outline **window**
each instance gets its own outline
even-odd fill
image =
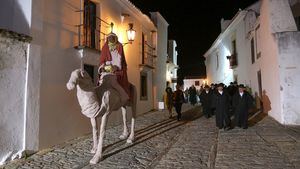
[[[229,59],[230,63],[230,67],[232,68],[236,68],[234,67],[237,66],[237,53],[236,40],[233,40],[232,43],[232,54]]]
[[[149,99],[147,97],[147,73],[145,73],[141,72],[140,79],[141,84],[140,93],[140,98],[141,100],[145,100]]]
[[[256,57],[257,59],[260,58],[261,54],[260,47],[260,41],[261,43],[260,36],[260,25],[258,25],[255,30],[255,35],[256,39],[255,37],[256,45],[255,44],[256,48]]]
[[[86,64],[84,64],[84,69],[89,75],[92,79],[93,82],[95,82],[95,73],[96,75],[95,70],[95,66]]]
[[[295,17],[295,21],[299,32],[300,30],[300,16],[296,16],[298,17]]]
[[[96,48],[96,25],[97,27],[96,18],[96,4],[90,0],[85,0],[84,3],[84,42],[85,46],[92,48]]]
[[[200,86],[200,82],[199,81],[195,81],[195,86]]]
[[[142,35],[142,64],[145,64],[145,36],[143,32]]]
[[[262,82],[261,71],[260,69],[257,73],[258,83],[259,92],[259,96],[262,97]]]
[[[252,37],[251,42],[251,57],[252,65],[255,61],[255,53],[254,44],[254,40]]]

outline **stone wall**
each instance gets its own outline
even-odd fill
[[[25,94],[26,72],[27,55],[28,43],[31,39],[27,36],[23,35],[1,29],[0,30],[0,97],[0,164],[13,155],[22,150],[23,143],[24,123],[24,116]]]
[[[300,88],[300,65],[299,67],[300,59],[299,55],[300,51],[300,32],[283,32],[276,34],[276,38],[278,42],[279,61],[280,73],[280,89],[281,97],[282,115],[284,124],[294,124],[300,125],[300,98],[299,94]]]

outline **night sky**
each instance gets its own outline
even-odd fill
[[[203,54],[209,49],[211,45],[220,33],[220,22],[221,18],[230,19],[238,12],[239,8],[244,9],[258,0],[203,0],[199,1],[195,0],[129,0],[146,14],[149,15],[149,12],[159,11],[169,24],[169,39],[173,39],[176,40],[178,47],[178,63],[180,67],[178,72],[179,80],[186,76],[205,76],[206,74]]]

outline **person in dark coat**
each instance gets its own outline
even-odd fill
[[[178,121],[181,120],[181,109],[182,105],[184,102],[184,95],[181,89],[180,90],[180,85],[177,84],[176,86],[176,90],[173,94],[173,99],[174,105],[177,115],[177,119]]]
[[[200,101],[202,105],[203,111],[204,114],[206,118],[207,118],[211,117],[211,113],[212,109],[211,108],[212,96],[212,92],[210,91],[210,87],[207,85],[205,85],[204,90],[201,92],[200,97]]]
[[[194,106],[197,102],[197,93],[196,89],[194,85],[192,85],[189,89],[189,98],[190,104]]]
[[[217,90],[216,91],[216,86],[213,82],[210,87],[210,92],[212,95],[213,96],[214,96]],[[211,108],[211,114],[214,115],[215,113],[215,108],[213,105]]]
[[[234,113],[235,119],[235,125],[244,129],[247,129],[248,127],[248,113],[251,108],[253,108],[253,104],[254,102],[253,97],[244,89],[246,89],[244,85],[242,84],[241,83],[238,87],[238,91],[233,97],[233,104],[235,115]]]
[[[216,112],[216,126],[220,129],[229,130],[230,128],[229,108],[230,104],[230,98],[229,94],[225,91],[223,89],[225,84],[221,83],[217,85],[217,92],[215,92],[213,102]]]

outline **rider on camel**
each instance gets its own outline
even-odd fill
[[[103,72],[108,71],[115,74],[117,78],[118,84],[111,84],[113,88],[114,88],[120,93],[122,100],[122,102],[127,102],[129,99],[129,83],[127,75],[127,65],[123,49],[123,45],[118,41],[118,38],[116,34],[111,32],[107,35],[107,39],[101,51],[99,69],[98,71],[101,76],[102,71]]]

